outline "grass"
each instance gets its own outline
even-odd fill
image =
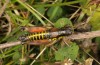
[[[88,1],[82,1],[78,0],[72,1],[60,0],[62,1],[57,0],[53,1],[53,0],[31,0],[1,0],[0,3],[0,40],[0,44],[3,44],[7,42],[13,42],[18,40],[20,36],[26,33],[26,31],[23,31],[21,30],[22,26],[29,27],[34,26],[39,27],[43,27],[50,31],[57,31],[55,30],[56,29],[59,30],[66,30],[67,28],[67,26],[69,26],[73,29],[73,33],[80,32],[85,32],[89,31],[90,32],[94,30],[99,30],[100,28],[99,24],[100,18],[99,20],[100,14],[99,10],[100,12],[100,6],[96,7],[96,1],[94,5],[90,5],[92,4],[87,0]],[[76,65],[80,63],[85,64],[88,59],[90,58],[96,61],[97,64],[100,64],[98,60],[99,55],[96,53],[99,49],[100,50],[98,47],[100,39],[99,37],[94,39],[89,39],[92,41],[90,42],[95,43],[95,48],[97,48],[97,50],[93,51],[93,47],[91,43],[89,47],[88,46],[84,47],[85,46],[84,42],[87,42],[89,46],[89,44],[88,41],[84,40],[75,40],[74,42],[70,40],[66,39],[64,41],[64,38],[62,39],[57,38],[59,39],[52,41],[50,44],[46,43],[49,45],[42,45],[42,44],[38,46],[32,45],[28,45],[30,44],[26,42],[26,44],[22,45],[20,45],[3,49],[0,49],[0,65],[28,65],[26,64],[35,65],[44,65],[48,64],[55,65],[57,61],[59,64],[63,64],[68,61],[69,61]],[[95,57],[90,55],[96,55],[97,57]],[[81,26],[84,22],[85,25]],[[79,50],[81,49],[85,48],[84,49],[86,50]],[[69,53],[66,53],[66,49],[67,51]],[[94,24],[98,24],[97,26]],[[52,29],[55,28],[55,29],[54,30]],[[93,42],[92,42],[93,40],[95,41]],[[92,60],[91,64],[93,62]],[[89,26],[91,25],[92,27]],[[81,45],[84,44],[83,46]],[[89,54],[89,58],[88,56]],[[89,14],[90,13],[92,14]],[[60,60],[57,60],[58,59]]]

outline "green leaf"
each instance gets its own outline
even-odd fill
[[[89,24],[92,26],[92,30],[100,30],[100,14],[99,10],[100,12],[100,7],[99,5],[96,9],[96,5],[91,5],[86,8],[87,9],[83,9],[81,10],[85,13],[89,16],[90,16]],[[90,10],[90,8],[91,8],[91,9]]]
[[[11,4],[12,3],[18,2],[15,0],[11,0]]]
[[[45,12],[45,8],[43,7],[37,7],[36,10],[43,15],[44,15]]]
[[[64,47],[62,48],[60,48],[55,54],[55,59],[58,60],[64,60],[66,56],[67,52],[66,54],[66,49],[68,48]]]
[[[61,7],[59,6],[55,6],[57,7],[52,7],[48,10],[47,14],[50,20],[53,21],[54,21],[62,15],[62,11],[63,12]]]
[[[35,9],[40,13],[43,15],[45,14],[45,8],[43,7],[36,7]],[[33,23],[37,24],[35,25],[40,24],[39,19],[33,15],[33,16],[32,20],[36,21]],[[41,17],[39,18],[43,18],[41,16],[37,14],[39,16]]]
[[[87,6],[90,1],[91,0],[76,0],[81,2],[79,3],[80,5],[85,7],[86,6]]]
[[[68,47],[67,51],[68,50],[67,54],[69,54],[65,56],[71,59],[71,60],[75,60],[78,54],[79,47],[77,47],[79,46],[74,43],[71,43],[73,44],[69,47]]]
[[[13,59],[14,61],[18,61],[19,60],[21,56],[19,52],[15,52],[14,56],[13,54]]]
[[[65,26],[65,25],[72,26],[72,22],[67,18],[61,18],[57,20],[54,24],[55,27],[57,28],[61,28]]]
[[[98,11],[95,11],[95,12],[91,18],[90,22],[89,22],[92,26],[92,30],[100,30],[100,14],[99,10],[100,12],[100,8],[99,6],[96,10]],[[93,11],[92,10],[92,12],[93,12]]]
[[[64,59],[68,59],[75,60],[77,56],[79,48],[75,43],[72,43],[69,47],[65,47],[61,48],[56,52],[55,53],[55,58],[56,60],[60,60],[63,61]]]

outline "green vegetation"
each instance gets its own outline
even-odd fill
[[[99,31],[100,29],[100,4],[99,6],[100,1],[99,0],[95,1],[89,0],[0,0],[0,44],[3,44],[9,42],[14,42],[18,40],[20,36],[26,33],[26,31],[23,31],[21,30],[22,26],[29,27],[34,26],[39,27],[43,27],[47,29],[47,30],[51,30],[54,28],[56,28],[58,32],[58,30],[63,30],[67,28],[68,27],[72,28],[72,34],[77,33],[81,33],[95,31]],[[64,65],[64,63],[70,64],[68,63],[70,62],[75,65],[82,64],[89,65],[85,63],[91,58],[93,60],[91,63],[94,61],[94,65],[99,64],[100,45],[100,37],[86,39],[76,40],[70,40],[64,37],[64,38],[52,41],[53,42],[47,43],[45,44],[47,45],[42,44],[38,46],[32,45],[30,45],[27,41],[26,44],[20,45],[18,45],[11,47],[3,49],[0,49],[0,65],[47,65],[55,65],[57,61],[58,63]],[[55,31],[54,29],[53,31]]]

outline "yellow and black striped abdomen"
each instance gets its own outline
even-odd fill
[[[40,32],[36,33],[31,33],[26,35],[26,40],[30,41],[37,40],[49,39],[50,38],[50,34],[47,32]]]

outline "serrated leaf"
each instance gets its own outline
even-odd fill
[[[50,20],[53,21],[54,21],[62,15],[62,8],[58,6],[54,7],[52,7],[48,10],[47,14]]]
[[[73,43],[68,47],[64,47],[59,49],[55,54],[55,58],[56,60],[60,60],[63,61],[65,59],[69,59],[70,57],[71,60],[75,60],[77,56],[79,48],[75,43]]]
[[[72,44],[68,49],[68,56],[66,56],[72,60],[76,60],[75,59],[77,56],[79,47],[74,43],[72,43]]]
[[[67,52],[66,54],[66,50],[67,48],[65,46],[64,48],[60,48],[55,54],[55,59],[58,60],[64,60],[65,59]]]
[[[61,28],[65,26],[65,25],[72,26],[72,22],[67,18],[61,18],[57,20],[54,24],[55,27],[57,28]]]

